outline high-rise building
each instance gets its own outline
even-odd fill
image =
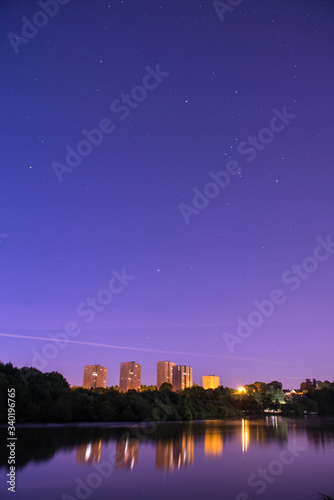
[[[158,361],[157,364],[157,388],[159,389],[162,384],[164,383],[168,383],[172,385],[173,385],[173,368],[176,364],[169,361]]]
[[[202,385],[204,389],[215,389],[220,386],[220,380],[218,376],[210,375],[206,376],[202,376]]]
[[[121,362],[120,375],[120,384],[119,389],[121,392],[125,392],[130,389],[140,390],[141,380],[141,364],[134,362]]]
[[[94,389],[100,387],[106,388],[107,368],[99,365],[85,365],[84,369],[83,384],[83,388],[88,389]]]
[[[184,389],[192,386],[192,368],[188,366],[182,365],[177,365],[173,367],[173,390],[182,390]]]

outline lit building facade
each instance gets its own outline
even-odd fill
[[[175,365],[173,368],[173,390],[184,390],[185,388],[192,387],[193,383],[192,382],[192,368],[188,366],[182,365]]]
[[[206,376],[202,376],[202,387],[207,390],[208,389],[215,389],[220,386],[220,380],[218,376],[210,375]]]
[[[83,384],[83,388],[88,389],[94,389],[100,387],[106,388],[107,368],[99,365],[85,365],[84,369]]]
[[[172,385],[173,385],[173,368],[176,364],[169,361],[158,361],[157,364],[157,388],[159,389],[162,384],[164,383],[168,383]]]
[[[119,388],[120,392],[125,392],[131,389],[140,390],[141,380],[141,364],[134,362],[121,362],[120,375],[120,383]]]

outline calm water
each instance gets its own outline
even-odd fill
[[[208,499],[247,500],[254,499],[279,500],[318,499],[318,492],[334,495],[334,418],[305,417],[302,421],[277,417],[268,417],[263,420],[219,421],[134,425],[99,424],[95,425],[24,427],[17,430],[17,479],[15,496],[7,491],[5,469],[7,450],[1,446],[1,474],[0,497],[29,500],[118,499],[142,499],[153,500],[182,499],[199,500]],[[0,429],[2,445],[6,436],[5,429]]]

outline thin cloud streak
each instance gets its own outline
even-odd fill
[[[147,348],[124,346],[91,342],[68,340],[59,339],[47,337],[27,336],[3,333],[0,333],[0,337],[19,338],[25,340],[33,340],[59,342],[64,342],[74,344],[108,348],[124,350],[130,350],[142,352],[151,352],[169,354],[177,354],[194,356],[205,357],[212,357],[224,359],[231,359],[231,356],[227,355],[211,354],[192,352],[179,351]],[[294,363],[277,362],[266,359],[246,357],[233,356],[233,359],[237,360],[258,362],[266,364],[270,363],[271,364],[286,366],[307,366],[305,365],[297,365]]]

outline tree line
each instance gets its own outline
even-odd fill
[[[143,387],[141,391],[130,390],[126,393],[120,393],[117,388],[113,387],[90,390],[79,387],[70,387],[65,378],[58,372],[43,373],[34,368],[16,368],[10,363],[5,364],[0,362],[0,423],[7,422],[7,393],[9,388],[15,388],[16,423],[41,422],[85,422],[142,421],[146,420],[163,421],[174,421],[233,418],[262,415],[267,411],[281,411],[282,415],[300,416],[307,412],[316,412],[320,414],[334,414],[334,383],[306,379],[301,385],[300,391],[289,396],[284,393],[280,382],[274,381],[268,384],[257,382],[237,390],[223,386],[206,390],[199,386],[194,386],[181,391],[173,392],[169,384],[163,384],[158,391],[154,386]]]

